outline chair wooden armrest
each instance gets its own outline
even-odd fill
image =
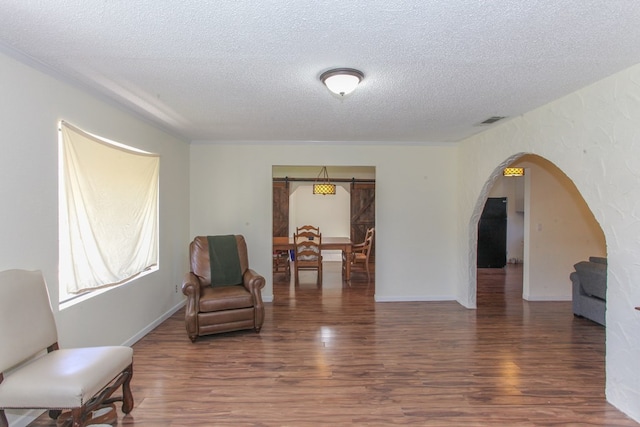
[[[374,228],[369,228],[366,233],[365,240],[362,242],[353,245],[350,259],[347,259],[346,253],[343,250],[342,257],[342,269],[343,277],[348,280],[346,276],[346,266],[349,262],[351,272],[359,270],[364,271],[367,275],[367,280],[370,281],[370,277],[369,260],[373,243]]]

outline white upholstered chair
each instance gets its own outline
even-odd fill
[[[58,418],[63,411],[70,410],[66,415],[73,427],[82,427],[91,420],[92,413],[121,400],[123,413],[129,413],[133,408],[133,399],[130,387],[132,372],[133,349],[126,346],[110,346],[64,349],[59,349],[57,331],[45,281],[40,271],[10,270],[0,273],[0,427],[9,427],[4,409],[47,409],[51,418]],[[111,396],[122,386],[122,396]]]

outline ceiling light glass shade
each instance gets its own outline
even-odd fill
[[[320,77],[320,79],[330,91],[338,95],[343,96],[352,92],[364,78],[364,74],[358,70],[350,68],[340,68],[326,71]]]
[[[512,167],[508,167],[510,168],[505,168],[503,171],[503,176],[510,177],[524,176],[524,168]]]

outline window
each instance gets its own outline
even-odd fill
[[[60,206],[59,232],[60,250],[60,303],[80,294],[99,288],[120,284],[158,265],[158,202],[159,156],[94,136],[62,121],[59,130],[60,176],[59,202]]]

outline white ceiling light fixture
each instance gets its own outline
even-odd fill
[[[343,96],[352,92],[364,78],[364,74],[360,71],[352,68],[336,68],[324,72],[320,75],[320,79],[330,91],[338,95]]]

